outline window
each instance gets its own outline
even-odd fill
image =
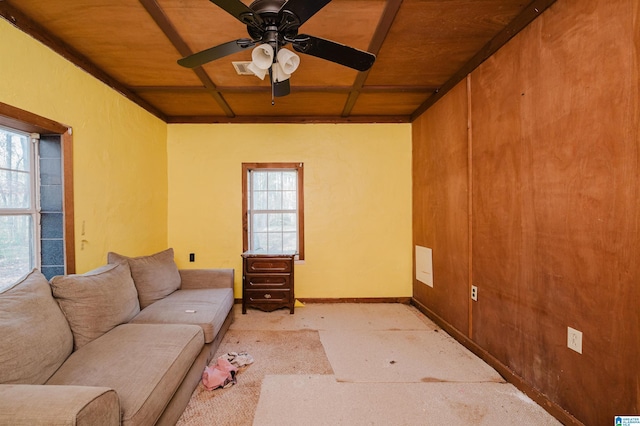
[[[69,127],[0,102],[0,292],[34,268],[39,268],[48,279],[55,275],[75,272],[73,216],[72,136]]]
[[[35,267],[39,266],[38,255],[39,249],[37,233],[38,229],[37,198],[35,189],[37,179],[35,163],[37,145],[33,143],[29,134],[0,126],[0,288],[7,286]]]
[[[303,163],[243,163],[243,250],[269,253],[288,252],[292,251],[297,253],[297,259],[304,260]]]

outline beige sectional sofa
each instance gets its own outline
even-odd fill
[[[0,425],[139,425],[174,424],[181,414],[232,320],[234,270],[229,269],[209,270],[178,270],[173,259],[173,250],[169,249],[151,256],[129,258],[109,252],[109,264],[85,274],[54,277],[50,282],[36,269],[0,294]]]

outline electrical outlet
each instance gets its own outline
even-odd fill
[[[195,253],[190,253],[189,256],[189,262],[194,262],[195,260]]]
[[[581,354],[582,354],[582,332],[579,331],[568,326],[567,339],[567,346],[571,349]]]
[[[477,286],[473,285],[472,284],[471,291],[471,298],[473,301],[477,301],[478,299],[478,290]]]

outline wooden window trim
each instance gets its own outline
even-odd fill
[[[248,189],[247,174],[249,170],[264,169],[295,169],[298,177],[298,189],[297,193],[298,209],[298,242],[299,248],[297,260],[304,260],[304,183],[304,169],[302,161],[294,163],[242,163],[242,219],[243,241],[243,252],[247,251],[249,247],[248,225],[247,192]]]
[[[38,133],[46,135],[59,135],[61,142],[63,177],[63,200],[64,222],[65,260],[65,273],[70,274],[76,273],[75,246],[73,180],[73,139],[71,127],[65,125],[7,104],[0,102],[0,124],[4,126],[30,133]]]

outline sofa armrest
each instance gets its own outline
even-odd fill
[[[234,288],[234,269],[181,269],[179,271],[181,278],[181,284],[180,289],[195,289],[218,288]]]
[[[81,426],[86,425],[115,426],[120,424],[121,417],[119,397],[113,389],[101,387],[14,384],[0,384],[0,424],[35,425],[60,425]]]

